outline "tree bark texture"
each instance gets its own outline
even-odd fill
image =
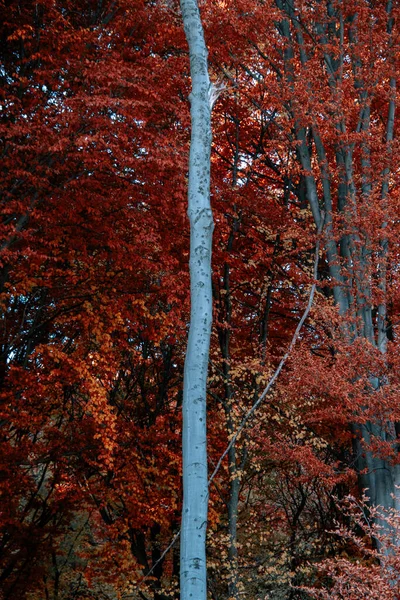
[[[189,165],[188,213],[190,221],[190,258],[191,304],[190,326],[184,373],[183,422],[183,498],[181,544],[180,586],[182,600],[205,600],[207,595],[206,564],[206,540],[208,497],[206,432],[206,389],[212,314],[211,260],[213,222],[210,200],[211,105],[210,98],[211,87],[208,74],[207,53],[197,0],[180,0],[185,32],[189,47],[192,90],[190,95],[191,109],[191,139]]]
[[[355,131],[361,135],[359,159],[355,155],[355,143],[346,141],[349,132],[341,102],[343,50],[338,58],[329,53],[326,25],[314,24],[322,48],[329,87],[333,98],[337,98],[333,117],[338,135],[335,164],[329,164],[324,144],[315,117],[311,115],[309,124],[305,126],[304,117],[295,102],[288,103],[288,109],[294,124],[294,135],[297,141],[297,158],[304,172],[309,205],[317,228],[323,224],[325,248],[334,298],[340,313],[344,317],[343,334],[347,343],[352,344],[358,339],[366,340],[384,355],[387,344],[386,269],[389,242],[383,234],[380,244],[378,286],[381,292],[375,323],[373,317],[370,240],[366,234],[362,235],[355,224],[358,218],[365,219],[363,212],[371,195],[370,131],[371,127],[370,104],[366,83],[362,79],[361,64],[356,52],[352,56],[352,47],[357,44],[357,15],[344,19],[339,8],[336,14],[333,5],[327,2],[327,16],[338,20],[337,35],[343,45],[344,29],[347,27],[350,53],[346,58],[352,61],[354,74],[354,95],[360,106],[359,116]],[[385,423],[366,421],[362,409],[355,415],[352,425],[354,461],[358,474],[360,490],[365,489],[372,505],[383,507],[384,511],[399,507],[400,467],[371,451],[372,440],[388,442],[396,449],[399,426],[396,422]],[[303,31],[298,17],[296,1],[275,0],[284,17],[278,24],[279,33],[286,42],[284,54],[286,84],[293,90],[295,78],[293,63],[296,50],[305,79],[309,76],[307,55]],[[396,82],[393,77],[390,81],[391,94],[386,119],[386,152],[389,160],[394,135]],[[352,224],[337,242],[333,224],[333,208],[332,197],[335,192],[331,170],[337,173],[337,212],[341,218]],[[382,173],[381,200],[383,219],[377,226],[384,233],[390,168],[386,167]],[[310,135],[313,141],[321,180],[319,191],[310,149]],[[392,1],[386,3],[388,43],[393,27]],[[370,381],[371,395],[386,383],[371,374]],[[357,159],[361,168],[360,184],[355,184],[355,164]],[[384,516],[377,519],[383,528],[389,528]],[[310,82],[307,92],[312,96],[314,92]]]

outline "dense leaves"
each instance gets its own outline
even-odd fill
[[[188,323],[188,223],[185,215],[189,131],[188,58],[178,6],[174,1],[1,1],[0,6],[1,153],[0,298],[1,311],[0,404],[0,589],[4,599],[177,598],[178,548],[174,548],[159,561],[180,523],[180,414],[184,352]],[[371,499],[378,505],[384,481],[367,473],[398,473],[399,357],[398,338],[399,176],[396,114],[399,43],[397,2],[242,0],[232,3],[207,0],[201,5],[213,81],[226,85],[213,111],[212,201],[215,223],[213,258],[214,323],[209,378],[209,455],[212,469],[283,355],[308,301],[318,227],[321,231],[318,288],[311,315],[277,385],[237,441],[211,487],[208,548],[210,593],[213,598],[238,598],[375,597],[371,576],[379,583],[379,597],[394,598],[389,571],[382,571],[378,536],[371,525],[359,550],[360,526],[339,508],[337,499],[375,485]],[[376,521],[390,532],[378,510]]]

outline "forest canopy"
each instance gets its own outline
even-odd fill
[[[267,599],[395,600],[400,595],[400,460],[399,453],[400,415],[399,276],[400,244],[400,153],[397,124],[400,4],[394,0],[200,0],[199,7],[208,53],[208,71],[213,91],[210,201],[214,221],[211,287],[213,310],[207,385],[207,438],[209,475],[231,445],[210,485],[206,546],[208,597],[214,600]],[[181,438],[184,366],[190,319],[188,180],[190,136],[190,57],[179,4],[174,0],[0,0],[0,205],[0,600],[163,600],[178,598],[182,496]],[[286,353],[285,364],[262,402],[258,401]]]

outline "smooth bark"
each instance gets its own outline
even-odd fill
[[[210,172],[212,88],[208,77],[207,51],[198,6],[196,0],[180,0],[185,32],[189,47],[192,90],[190,95],[191,109],[191,139],[189,165],[188,213],[190,221],[190,254],[191,310],[189,336],[184,370],[183,421],[183,501],[182,516],[180,582],[182,600],[205,600],[207,595],[206,558],[206,540],[208,497],[206,432],[206,389],[212,314],[211,259],[213,221],[210,203]]]
[[[333,119],[339,136],[335,154],[337,181],[337,212],[348,226],[342,234],[338,245],[333,219],[334,209],[332,179],[324,143],[314,118],[310,114],[308,125],[304,121],[304,116],[294,100],[287,106],[293,120],[297,156],[305,176],[307,198],[317,228],[323,225],[325,248],[334,298],[340,312],[345,318],[343,329],[344,338],[350,345],[358,338],[364,339],[385,354],[387,345],[386,268],[389,248],[385,231],[387,224],[385,220],[378,226],[382,232],[377,276],[380,295],[376,323],[373,319],[372,281],[370,273],[371,243],[367,233],[359,229],[358,218],[367,220],[366,209],[370,203],[372,184],[370,140],[371,120],[371,104],[373,92],[363,80],[362,64],[358,54],[358,23],[355,17],[344,19],[339,4],[336,13],[328,2],[327,7],[327,19],[337,18],[336,34],[340,51],[339,55],[329,54],[327,28],[321,23],[314,24],[320,43],[327,48],[323,55],[334,107]],[[398,423],[365,422],[362,406],[352,422],[354,462],[358,473],[360,489],[366,489],[372,505],[383,507],[384,511],[398,506],[400,468],[375,453],[370,448],[375,439],[389,444],[396,450]],[[310,77],[302,27],[295,1],[275,0],[284,17],[276,26],[287,43],[283,55],[287,85],[295,92],[295,75],[293,64],[296,49],[304,78]],[[345,22],[347,23],[350,52],[347,58],[351,60],[354,79],[354,96],[361,108],[354,133],[360,134],[361,157],[357,158],[354,143],[348,140],[350,133],[344,115],[342,87],[343,45]],[[381,201],[384,215],[386,213],[390,171],[391,146],[394,134],[396,82],[393,77],[390,81],[391,94],[386,124],[386,149],[389,163],[382,174]],[[319,190],[308,140],[308,129],[313,137],[321,185]],[[387,32],[391,37],[393,23],[391,0],[386,5],[388,20]],[[369,381],[372,394],[385,383],[371,374]],[[356,187],[355,162],[359,161],[361,178]],[[378,517],[379,524],[390,530],[384,517]],[[307,91],[311,97],[314,93],[311,80]]]

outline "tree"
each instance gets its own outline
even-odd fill
[[[179,549],[161,555],[179,528],[181,508],[180,445],[183,366],[189,316],[188,223],[185,218],[187,157],[190,133],[187,47],[177,2],[84,1],[63,3],[44,0],[40,4],[12,1],[0,6],[2,108],[0,112],[2,165],[0,385],[1,462],[0,571],[3,596],[57,600],[124,595],[160,600],[178,595]],[[304,599],[316,571],[308,565],[324,558],[342,558],[343,546],[332,541],[333,518],[343,522],[335,498],[369,485],[372,504],[391,503],[390,490],[397,475],[398,392],[400,358],[398,340],[399,179],[395,113],[398,67],[398,4],[360,0],[320,2],[241,0],[228,4],[211,0],[200,5],[211,77],[228,85],[213,111],[211,198],[215,222],[212,283],[214,310],[207,395],[209,464],[214,466],[286,351],[305,308],[314,279],[311,265],[319,236],[318,288],[310,315],[274,389],[229,452],[209,490],[207,555],[209,592],[214,598],[271,596],[287,600]],[[350,545],[343,550],[367,569],[369,560],[382,561],[382,547],[365,559]],[[346,586],[355,571],[344,564]]]
[[[348,371],[340,380],[342,397],[352,397],[352,409],[340,408],[349,426],[361,489],[368,487],[372,505],[392,506],[398,478],[396,405],[392,404],[390,419],[382,418],[378,407],[383,397],[389,397],[397,379],[387,357],[388,336],[392,337],[391,319],[387,311],[393,302],[388,282],[388,266],[391,254],[396,257],[397,172],[393,162],[396,145],[393,141],[396,94],[396,52],[398,34],[394,27],[392,2],[374,6],[362,1],[301,4],[277,1],[269,3],[267,10],[255,1],[251,11],[239,6],[236,16],[225,15],[225,29],[235,29],[239,42],[227,52],[225,43],[214,48],[215,66],[233,81],[233,69],[242,73],[243,86],[251,89],[247,103],[254,133],[242,134],[238,150],[256,187],[271,181],[278,197],[287,204],[286,218],[294,232],[299,224],[312,236],[311,217],[315,227],[323,226],[326,264],[320,267],[324,281],[320,286],[328,299],[331,295],[340,313],[340,336],[332,332],[335,359]],[[362,362],[354,363],[355,352],[363,356]],[[309,367],[319,360],[315,353]],[[327,320],[332,322],[328,308]]]
[[[180,418],[183,342],[187,317],[186,279],[182,260],[188,244],[185,234],[175,242],[163,229],[182,227],[185,197],[184,162],[178,147],[170,145],[170,130],[176,128],[174,140],[179,139],[184,105],[168,99],[168,83],[163,87],[166,102],[156,103],[145,73],[165,77],[171,65],[184,60],[168,48],[168,35],[184,44],[180,23],[173,27],[170,14],[161,6],[149,11],[143,3],[103,2],[22,4],[13,2],[1,6],[1,79],[6,98],[1,112],[2,192],[1,247],[1,510],[0,586],[5,599],[30,595],[76,598],[91,586],[99,595],[102,586],[125,591],[155,564],[163,541],[177,525],[180,506]],[[162,576],[177,571],[177,560],[158,565],[148,591],[154,598],[162,598]],[[161,46],[153,37],[153,24],[165,33]],[[169,198],[173,204],[166,210],[161,198]],[[164,256],[162,238],[169,248]],[[179,176],[171,176],[179,164]]]
[[[190,97],[191,105],[191,138],[189,166],[188,213],[191,225],[190,262],[191,292],[191,308],[188,344],[185,358],[182,436],[183,468],[183,493],[180,564],[180,587],[182,600],[193,598],[200,600],[207,598],[206,551],[207,512],[208,502],[206,411],[207,378],[212,317],[211,257],[213,222],[210,204],[210,169],[212,89],[208,74],[207,53],[197,0],[180,0],[184,26],[189,47],[192,90]]]

